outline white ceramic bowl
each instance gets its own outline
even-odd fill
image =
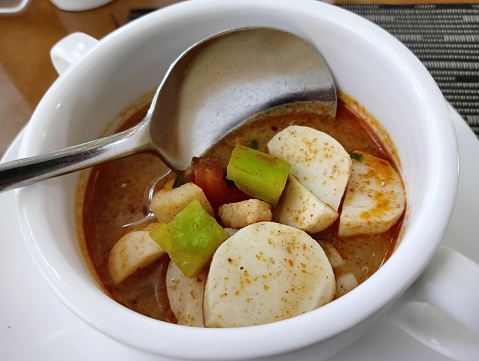
[[[370,325],[403,294],[426,266],[437,248],[452,211],[457,185],[458,161],[454,131],[444,99],[432,78],[417,58],[392,36],[366,20],[333,6],[310,0],[279,1],[273,0],[256,1],[195,0],[168,7],[135,20],[104,38],[96,47],[63,73],[47,92],[35,111],[22,142],[21,156],[30,156],[97,138],[117,114],[147,91],[157,87],[170,64],[190,45],[217,32],[245,26],[269,26],[282,28],[300,35],[319,49],[330,66],[339,88],[354,98],[382,123],[397,148],[408,199],[408,219],[401,243],[393,255],[380,270],[358,288],[338,300],[305,315],[267,325],[232,329],[200,329],[168,324],[145,317],[123,307],[104,294],[85,264],[76,237],[74,211],[75,188],[78,175],[65,176],[24,188],[17,192],[22,226],[28,248],[36,265],[57,295],[74,313],[101,332],[126,344],[158,354],[195,359],[236,359],[272,355],[319,343],[318,360],[326,358],[352,343],[369,329]]]

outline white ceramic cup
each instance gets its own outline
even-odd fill
[[[108,3],[113,0],[51,0],[52,3],[60,9],[66,11],[83,11],[93,9],[99,7]]]
[[[387,316],[423,342],[445,354],[463,360],[472,359],[477,355],[479,334],[479,317],[474,305],[479,304],[479,291],[470,291],[466,294],[463,287],[479,280],[479,266],[449,249],[438,249],[452,211],[457,187],[458,157],[454,130],[444,98],[433,80],[419,60],[396,39],[370,22],[333,6],[310,0],[281,1],[271,0],[256,1],[197,0],[178,4],[147,15],[121,28],[99,41],[82,34],[72,34],[52,49],[52,60],[61,75],[44,96],[33,115],[22,142],[20,156],[29,156],[50,151],[96,138],[102,133],[110,121],[147,91],[156,89],[171,63],[187,48],[203,38],[225,30],[247,26],[269,26],[285,29],[301,36],[319,49],[331,68],[339,89],[353,97],[381,123],[397,149],[407,193],[407,217],[401,243],[392,256],[377,272],[359,287],[337,300],[307,314],[267,325],[230,329],[193,328],[161,322],[138,314],[120,305],[104,294],[87,267],[80,250],[75,231],[74,204],[77,175],[64,176],[18,190],[19,217],[27,246],[36,265],[58,297],[78,316],[99,331],[121,342],[152,353],[183,358],[214,360],[250,358],[279,354],[315,344],[317,359],[322,361],[351,344],[367,331],[379,317]],[[410,322],[409,316],[415,316],[417,303],[430,305],[432,309],[447,313],[472,335],[471,339],[459,340],[445,330],[440,348],[435,343],[436,325]],[[454,298],[448,287],[453,287],[461,297]],[[419,277],[434,256],[433,264]],[[440,272],[445,264],[450,265],[447,272]]]

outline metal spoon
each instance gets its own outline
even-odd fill
[[[69,173],[138,152],[155,152],[167,166],[174,170],[184,170],[190,165],[192,157],[200,155],[227,133],[249,118],[265,110],[287,103],[302,101],[316,101],[334,117],[336,110],[336,91],[334,81],[326,63],[319,52],[298,36],[278,29],[257,27],[237,29],[218,34],[199,42],[184,52],[169,69],[154,97],[146,117],[137,125],[123,132],[47,154],[17,160],[0,165],[0,192],[28,185],[49,178]]]

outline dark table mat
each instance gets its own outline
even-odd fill
[[[378,25],[393,35],[411,50],[422,62],[432,75],[445,97],[467,122],[475,134],[479,137],[479,4],[378,5],[366,4],[344,4],[339,6],[363,17]]]
[[[479,3],[477,4],[442,4],[408,5],[345,4],[338,6],[357,14],[380,26],[393,35],[409,48],[422,62],[434,78],[445,97],[467,122],[475,134],[479,137]],[[133,9],[130,13],[130,21],[154,9]]]

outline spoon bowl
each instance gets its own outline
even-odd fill
[[[333,78],[326,63],[318,51],[298,36],[279,29],[259,27],[237,29],[220,33],[197,43],[188,49],[173,63],[156,92],[148,112],[144,119],[135,126],[120,133],[50,153],[6,163],[0,166],[0,191],[21,187],[46,179],[76,171],[108,161],[141,152],[155,152],[169,168],[177,171],[186,169],[190,164],[192,157],[200,155],[226,134],[256,114],[269,109],[294,102],[310,102],[318,112],[334,116],[336,111],[336,90]]]

